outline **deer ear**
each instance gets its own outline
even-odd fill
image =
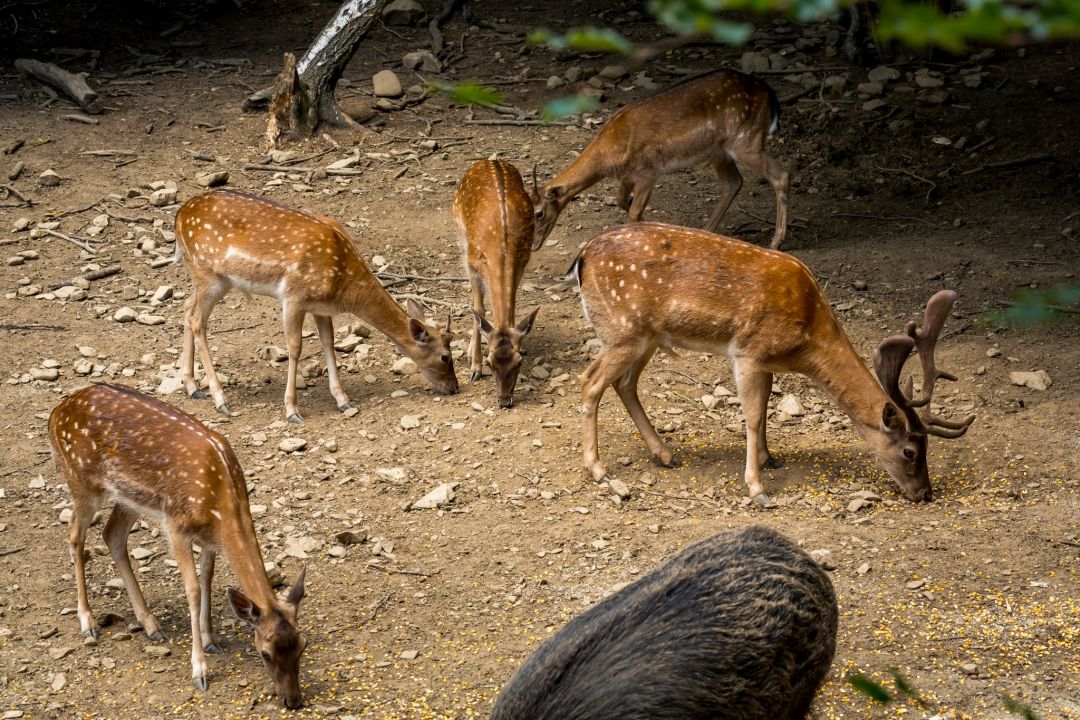
[[[483,315],[480,314],[473,310],[474,320],[485,340],[488,340],[490,334],[493,330],[493,328]]]
[[[545,189],[545,200],[551,201],[555,201],[564,194],[564,188],[561,186],[551,186]]]
[[[305,587],[306,565],[305,565],[287,594],[286,601],[296,607],[305,596]]]
[[[530,189],[530,195],[533,205],[536,205],[540,203],[539,186],[537,174],[537,166],[535,162],[532,171],[532,186]]]
[[[238,619],[254,626],[258,623],[262,613],[259,607],[238,589],[231,587],[227,589],[228,598],[231,606]]]
[[[410,334],[414,341],[421,343],[429,342],[431,338],[424,323],[414,318],[409,318],[408,324]]]
[[[406,304],[406,308],[408,316],[422,323],[427,319],[422,308],[415,300],[409,299]]]
[[[903,429],[905,425],[904,416],[894,403],[887,401],[883,407],[881,422],[883,430],[890,432],[895,432]]]
[[[539,310],[538,306],[532,313],[518,323],[518,324],[515,328],[516,332],[521,336],[527,335],[531,330],[534,322]]]

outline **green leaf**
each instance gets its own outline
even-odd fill
[[[926,708],[927,705],[918,692],[906,679],[897,668],[890,667],[886,670],[892,677],[899,697],[911,699],[921,707]]]
[[[435,82],[428,82],[428,90],[435,90],[448,95],[457,104],[494,105],[501,103],[502,99],[502,94],[491,88],[485,86],[474,80],[470,80],[459,84],[450,84]]]
[[[544,45],[553,50],[558,51],[569,49],[587,52],[598,52],[618,54],[625,54],[631,52],[634,48],[634,44],[615,30],[608,28],[588,27],[572,28],[563,35],[555,35],[546,29],[539,29],[529,34],[529,42],[540,45]]]
[[[541,119],[546,122],[552,122],[561,118],[573,116],[596,109],[599,104],[595,98],[584,95],[573,96],[554,99],[545,104],[541,112]]]
[[[848,676],[847,681],[860,693],[877,702],[884,704],[891,702],[894,698],[884,687],[864,675],[857,673]]]

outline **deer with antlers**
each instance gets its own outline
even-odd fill
[[[194,376],[194,355],[197,348],[216,408],[225,415],[232,414],[214,369],[206,335],[207,322],[215,305],[233,288],[249,293],[273,296],[281,303],[288,355],[285,413],[290,422],[303,423],[296,400],[296,377],[302,342],[302,326],[307,313],[313,314],[325,359],[331,394],[342,413],[352,407],[338,377],[331,315],[348,311],[387,335],[402,354],[410,357],[439,394],[452,394],[459,391],[451,351],[450,316],[442,328],[428,324],[419,305],[410,299],[404,311],[369,270],[344,227],[332,218],[312,215],[257,196],[230,190],[209,192],[190,199],[178,210],[175,225],[178,255],[191,271],[194,289],[185,304],[185,332],[181,367],[186,390],[191,398],[205,398]]]
[[[761,79],[732,70],[721,70],[691,79],[619,109],[602,127],[599,134],[566,169],[549,182],[536,194],[536,239],[532,249],[537,250],[551,232],[561,212],[572,199],[596,183],[607,178],[619,179],[618,206],[628,213],[629,223],[640,221],[658,176],[706,163],[713,167],[723,191],[705,227],[714,232],[743,184],[736,162],[767,178],[776,195],[776,226],[770,247],[778,249],[786,237],[789,173],[765,151],[765,141],[779,128],[780,106],[774,91]]]
[[[495,376],[499,406],[508,409],[513,403],[513,395],[524,354],[520,343],[531,330],[539,308],[514,325],[517,289],[531,254],[530,248],[534,232],[533,207],[519,172],[511,163],[501,160],[483,160],[472,165],[463,177],[455,195],[452,213],[462,235],[466,252],[466,266],[471,287],[474,324],[470,342],[471,380],[480,380],[483,362],[480,340],[481,334],[488,345],[488,361]],[[493,324],[485,318],[484,299],[486,294],[492,306]]]
[[[935,367],[934,350],[943,324],[955,300],[955,291],[943,290],[929,300],[922,329],[909,323],[907,335],[887,338],[875,352],[876,381],[844,333],[810,270],[790,255],[703,231],[656,223],[642,223],[609,229],[589,241],[572,265],[569,273],[578,281],[584,311],[602,343],[602,350],[581,376],[584,464],[598,483],[608,478],[597,452],[597,411],[606,387],[612,384],[658,464],[672,467],[673,454],[650,423],[636,392],[639,376],[657,348],[670,352],[676,347],[727,354],[731,360],[746,425],[747,451],[744,477],[750,496],[768,507],[758,468],[774,463],[765,438],[765,419],[774,373],[797,372],[817,382],[848,416],[905,495],[914,502],[932,498],[926,455],[928,435],[951,438],[965,434],[975,416],[956,423],[929,412],[936,379],[956,379]],[[900,389],[900,371],[913,348],[918,349],[923,369],[923,398],[913,399],[910,384]]]
[[[138,620],[151,640],[166,640],[159,623],[148,608],[130,562],[126,543],[134,520],[142,513],[160,520],[181,573],[189,608],[192,637],[192,682],[204,692],[210,683],[205,653],[224,653],[214,633],[211,616],[211,588],[217,552],[224,552],[236,576],[240,589],[228,589],[229,602],[237,616],[253,628],[258,652],[285,707],[296,708],[303,704],[299,681],[299,661],[307,643],[296,622],[298,606],[305,594],[302,570],[283,602],[275,596],[266,573],[250,510],[245,477],[236,456],[226,439],[194,418],[162,402],[122,385],[100,384],[80,389],[61,402],[50,414],[49,433],[53,453],[66,478],[73,504],[70,526],[70,550],[74,564],[80,627],[86,637],[99,637],[88,603],[84,556],[85,536],[96,512],[106,501],[115,503],[102,534],[127,591]],[[202,550],[197,574],[192,548],[194,541]]]

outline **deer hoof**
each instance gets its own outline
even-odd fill
[[[200,390],[196,390],[189,395],[191,399],[199,400],[203,400],[208,399],[208,395],[204,392]]]
[[[216,410],[223,415],[228,416],[232,415],[231,409],[227,403],[223,403],[222,405],[216,406]]]
[[[772,469],[780,468],[783,464],[783,462],[776,459],[770,455],[762,464],[761,467],[765,468]]]
[[[470,378],[470,382],[477,382],[481,380],[482,376],[482,371],[472,371]]]
[[[211,654],[224,654],[224,651],[222,647],[216,643],[210,643],[204,646],[204,651]]]
[[[778,507],[778,504],[772,500],[764,493],[760,493],[752,497],[751,499],[760,509],[773,509]]]
[[[199,677],[193,677],[193,683],[197,690],[201,692],[206,692],[209,688],[209,681],[207,677],[203,676]]]
[[[343,413],[354,408],[354,405],[350,402],[346,402],[338,406],[338,410]]]
[[[161,630],[156,630],[147,634],[148,639],[149,639],[155,642],[166,642],[168,638]]]
[[[95,640],[99,640],[99,630],[97,627],[93,627],[86,630],[84,630],[82,634],[86,637]]]
[[[293,413],[287,416],[288,422],[295,424],[304,424],[303,418],[297,413]]]

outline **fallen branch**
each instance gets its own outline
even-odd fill
[[[437,569],[435,573],[427,573],[420,571],[392,568],[393,567],[384,566],[370,560],[367,564],[368,567],[375,568],[387,573],[393,573],[407,575],[426,577],[431,577],[439,572]]]
[[[916,174],[908,170],[900,168],[889,168],[878,166],[873,166],[880,171],[906,175],[916,180],[930,185],[925,197],[925,202],[929,202],[932,192],[937,188],[937,184],[933,181]]]
[[[442,10],[437,16],[433,18],[429,24],[429,31],[432,37],[432,53],[437,57],[442,53],[444,46],[444,39],[441,31],[441,27],[454,13],[457,7],[461,4],[462,0],[445,0]]]
[[[96,254],[96,250],[88,243],[91,241],[87,238],[81,238],[76,236],[72,236],[52,230],[42,228],[42,231],[50,235],[64,240],[79,247],[92,254]]]
[[[1041,265],[1062,266],[1066,263],[1055,261],[1043,261],[1031,259],[1018,259],[1014,260],[1006,260],[1005,264],[1024,264]]]
[[[99,95],[88,86],[83,76],[71,73],[51,63],[46,63],[26,58],[21,58],[14,61],[15,67],[23,73],[46,83],[62,91],[77,102],[85,111],[91,114],[100,114],[102,109],[98,102]]]
[[[364,625],[371,621],[378,613],[389,601],[393,597],[393,593],[387,593],[372,609],[367,615],[359,620],[357,624]]]
[[[541,120],[512,119],[493,119],[489,120],[477,119],[464,119],[462,123],[472,125],[503,126],[572,126],[578,123],[557,121],[549,122]]]
[[[394,299],[401,299],[406,300],[411,299],[423,304],[430,303],[444,306],[450,308],[457,308],[455,304],[442,300],[412,293],[406,293],[402,294],[393,294]]]
[[[1036,163],[1051,161],[1056,159],[1053,155],[1045,154],[1035,154],[998,162],[984,164],[972,169],[962,172],[960,176],[963,176],[991,169],[1001,169]]]
[[[59,116],[59,119],[77,122],[90,125],[99,125],[100,121],[94,118],[79,114],[67,114]]]
[[[433,277],[413,275],[407,275],[384,272],[376,272],[375,276],[381,279],[387,279],[407,281],[418,280],[423,281],[446,282],[464,282],[469,280],[465,277]]]
[[[842,217],[860,219],[872,219],[886,221],[909,220],[923,223],[929,225],[933,225],[933,223],[924,219],[912,216],[888,216],[867,214],[847,213],[831,213],[830,217]]]
[[[18,553],[26,549],[24,545],[23,547],[20,547],[9,549],[0,550],[0,557],[2,557]]]
[[[22,330],[35,331],[39,330],[54,331],[65,331],[68,329],[64,326],[52,325],[33,323],[29,324],[13,323],[0,323],[0,329],[5,330]]]
[[[16,189],[10,185],[4,184],[0,184],[0,190],[5,191],[4,199],[12,195],[26,205],[29,206],[33,204],[33,202]]]
[[[314,172],[317,168],[298,166],[291,166],[268,164],[263,164],[248,164],[243,166],[243,170],[250,171],[292,172]]]
[[[1080,315],[1080,308],[1073,308],[1056,305],[1045,305],[1044,307],[1049,310],[1066,314]],[[1024,305],[1020,305],[1020,304],[1008,301],[1005,301],[998,304],[1009,307],[1027,307]]]
[[[106,278],[118,274],[123,271],[121,265],[115,264],[84,273],[79,277],[84,280],[89,281],[94,281]],[[53,290],[70,285],[70,280],[52,285],[49,289]]]

